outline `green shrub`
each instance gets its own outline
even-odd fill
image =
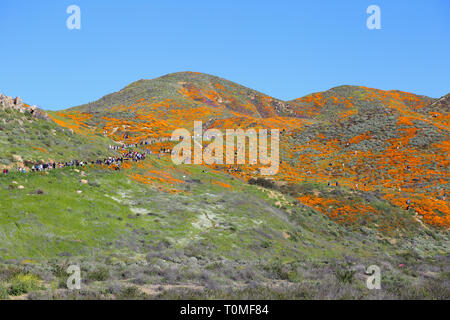
[[[14,277],[22,272],[24,270],[20,267],[15,265],[9,265],[1,264],[0,267],[0,283],[8,282]]]
[[[288,280],[289,278],[289,272],[288,267],[283,265],[278,259],[274,262],[263,266],[263,269],[268,272],[269,272],[269,276],[278,279],[284,280]]]
[[[94,281],[103,281],[107,280],[110,276],[110,271],[105,267],[100,267],[95,270],[89,273],[88,274],[88,279]]]
[[[0,282],[0,300],[5,300],[9,299],[8,288],[2,284]]]
[[[275,183],[271,180],[260,177],[256,178],[250,178],[248,181],[249,184],[254,185],[258,185],[265,188],[272,189],[276,189]]]
[[[138,298],[143,295],[142,294],[139,289],[135,286],[129,286],[131,287],[127,287],[121,291],[119,295],[117,297],[119,300],[134,299]]]
[[[40,285],[39,284],[40,280],[35,276],[30,274],[17,274],[12,280],[8,290],[9,295],[16,296],[20,296],[20,295],[28,293],[32,291],[40,289]]]
[[[352,283],[354,279],[355,271],[349,269],[343,268],[338,268],[335,270],[335,274],[339,282],[347,284],[351,284]]]

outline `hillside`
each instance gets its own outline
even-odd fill
[[[368,195],[377,208],[385,211],[394,219],[406,223],[403,237],[382,236],[368,225],[355,229],[334,222],[311,205],[306,206],[299,203],[295,196],[272,189],[249,184],[218,171],[190,165],[175,166],[167,156],[160,158],[154,156],[141,163],[133,163],[119,172],[97,166],[88,166],[82,169],[68,168],[42,173],[0,175],[0,210],[2,217],[0,221],[0,292],[9,292],[10,296],[24,295],[36,299],[113,299],[194,298],[289,299],[352,298],[356,299],[405,298],[448,298],[447,284],[448,264],[448,236],[437,231],[423,229],[404,213],[397,210],[372,193]],[[383,266],[383,291],[364,288],[366,267],[373,264]],[[73,263],[82,267],[82,291],[66,290],[66,269]],[[340,198],[350,194],[345,189],[329,190],[315,183],[300,183],[297,190],[305,194],[322,193]]]
[[[448,228],[450,224],[448,203],[441,198],[448,189],[449,166],[448,153],[449,129],[448,96],[437,99],[394,90],[388,91],[356,86],[342,86],[287,102],[281,101],[217,77],[196,73],[174,73],[152,80],[143,80],[133,83],[117,93],[109,95],[96,102],[59,113],[61,117],[86,118],[81,124],[97,127],[113,139],[131,142],[169,136],[174,129],[184,127],[191,129],[193,120],[203,120],[206,127],[223,129],[232,128],[278,128],[286,131],[281,140],[281,164],[279,174],[272,178],[284,183],[298,183],[311,180],[325,185],[338,183],[342,186],[360,192],[378,192],[393,205],[404,210],[408,201],[413,201],[417,218],[431,225]],[[256,166],[243,166],[237,171],[231,166],[213,166],[247,180],[255,175]],[[316,201],[327,201],[319,197],[305,198],[299,197],[306,204]],[[382,228],[397,229],[395,225],[389,224]],[[343,205],[338,204],[335,212],[341,212]]]
[[[168,75],[151,80],[141,80],[133,83],[118,92],[106,96],[92,103],[69,109],[59,113],[63,117],[75,119],[80,118],[85,125],[96,126],[114,139],[121,140],[126,135],[130,138],[129,142],[170,135],[176,128],[183,127],[192,128],[194,119],[208,123],[214,120],[241,116],[259,119],[280,116],[287,107],[285,103],[256,91],[217,77],[204,74],[189,72],[182,72]],[[89,119],[81,118],[88,115]]]
[[[150,80],[141,80],[89,104],[60,111],[44,112],[10,99],[0,107],[0,168],[10,168],[11,172],[0,179],[0,297],[125,299],[130,298],[189,298],[294,299],[347,298],[360,299],[449,298],[449,237],[450,215],[446,193],[449,188],[449,95],[436,99],[398,91],[387,91],[355,86],[341,86],[290,101],[282,101],[223,79],[205,74],[181,72]],[[172,148],[175,143],[164,140],[178,127],[191,129],[194,120],[202,120],[207,128],[276,128],[282,130],[280,146],[280,171],[272,177],[261,177],[255,165],[174,165],[167,153],[160,154],[161,148]],[[105,164],[89,164],[81,168],[69,167],[40,172],[18,173],[14,168],[41,161],[93,160],[127,152],[110,150],[108,146],[142,141],[151,143],[125,149],[148,154],[144,161],[125,161],[119,171]],[[80,292],[67,290],[65,269],[74,262],[82,266],[83,288]],[[383,290],[366,290],[366,268],[374,263],[383,269]]]
[[[75,132],[69,128],[64,128],[60,126],[52,120],[48,113],[23,103],[19,98],[14,99],[2,95],[0,101],[0,169],[23,167],[30,163],[57,161],[65,161],[75,159],[83,160],[96,159],[107,154],[108,146],[113,142],[109,139],[89,131],[83,133]]]
[[[449,169],[449,114],[450,106],[447,99],[435,100],[398,91],[385,91],[366,88],[345,86],[332,89],[326,92],[298,99],[290,104],[298,104],[297,112],[322,121],[305,129],[295,130],[290,133],[287,153],[288,163],[294,167],[301,167],[317,181],[337,181],[353,189],[382,192],[391,203],[401,208],[406,208],[408,199],[414,203],[415,211],[426,223],[446,228],[450,226],[448,202],[442,200],[448,187]],[[298,179],[301,173],[294,176]]]

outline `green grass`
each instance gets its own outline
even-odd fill
[[[39,279],[35,276],[31,274],[18,274],[12,279],[8,289],[8,294],[11,296],[19,296],[30,292],[35,291],[40,289],[40,279]]]
[[[272,281],[286,281],[292,284],[309,283],[299,296],[314,298],[320,297],[320,289],[312,285],[316,280],[321,283],[330,277],[346,288],[345,296],[357,298],[361,296],[362,278],[350,277],[354,264],[340,263],[344,256],[365,265],[387,261],[394,265],[402,261],[409,263],[422,260],[407,260],[404,255],[395,257],[401,247],[408,253],[407,240],[394,246],[348,230],[308,207],[296,205],[293,197],[285,196],[288,202],[281,209],[265,190],[220,173],[195,166],[176,167],[166,158],[150,158],[144,162],[187,182],[176,187],[187,191],[171,194],[136,182],[127,176],[132,173],[144,173],[145,169],[136,168],[114,172],[96,166],[84,168],[85,174],[70,168],[52,171],[47,174],[33,173],[24,175],[16,173],[0,177],[0,244],[0,260],[17,267],[0,270],[7,282],[14,283],[14,293],[32,292],[39,294],[58,296],[54,289],[65,290],[67,266],[74,263],[81,264],[83,287],[91,293],[83,293],[83,297],[103,299],[111,296],[104,287],[109,281],[123,280],[138,285],[158,283],[162,285],[192,282],[211,288],[223,288],[224,284],[256,282],[263,284]],[[38,293],[40,288],[19,282],[16,275],[23,274],[27,269],[51,282],[50,288]],[[139,299],[145,297],[140,290],[132,289],[120,289],[113,297]],[[227,290],[211,293],[211,297],[230,296],[241,297],[255,292]],[[229,189],[212,184],[211,180],[218,180],[233,186]],[[282,291],[266,291],[267,297],[283,297]],[[439,252],[439,248],[431,246],[426,253],[429,258]],[[165,293],[161,297],[173,297],[183,293]],[[63,298],[78,298],[69,292]],[[440,243],[427,237],[426,243]],[[81,179],[89,180],[88,184],[79,183]],[[344,264],[345,269],[335,269]],[[39,188],[44,194],[35,193]]]
[[[0,178],[0,209],[2,216],[0,223],[0,240],[2,244],[0,254],[3,259],[47,259],[68,253],[74,256],[89,254],[93,250],[108,254],[121,251],[138,252],[146,245],[165,240],[178,249],[199,242],[207,243],[215,253],[234,258],[250,257],[254,259],[278,255],[288,257],[296,250],[314,244],[313,248],[308,249],[308,254],[329,249],[320,249],[326,242],[333,248],[333,237],[326,233],[329,221],[322,215],[313,211],[311,215],[303,215],[306,209],[292,207],[294,213],[290,215],[275,206],[265,193],[255,187],[230,178],[223,174],[211,172],[203,173],[201,168],[190,167],[191,175],[188,180],[197,180],[201,182],[184,183],[190,186],[190,191],[174,194],[158,191],[130,179],[125,171],[115,172],[94,167],[85,169],[85,176],[73,169],[68,168],[42,173],[19,174],[15,173]],[[281,232],[303,235],[296,241],[288,240],[281,236]],[[212,184],[210,180],[220,180],[232,185],[232,190]],[[171,170],[172,164],[166,160],[160,160],[161,170]],[[339,254],[347,249],[343,246],[335,254]],[[81,179],[89,180],[88,184],[79,183]],[[43,194],[37,193],[38,188]]]
[[[0,283],[0,300],[5,300],[9,299],[9,294],[8,289],[6,285],[2,283]]]
[[[84,135],[73,133],[67,129],[61,127],[51,121],[40,120],[13,110],[0,109],[0,119],[5,120],[0,122],[0,167],[3,165],[9,166],[14,164],[18,160],[13,156],[19,156],[25,161],[68,161],[74,159],[84,160],[97,159],[105,156],[109,152],[108,147],[113,141],[98,135]]]

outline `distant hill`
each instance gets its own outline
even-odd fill
[[[286,103],[257,91],[218,77],[206,74],[193,72],[181,72],[169,74],[152,80],[140,80],[132,83],[118,92],[109,94],[94,102],[70,109],[93,113],[104,111],[115,107],[136,105],[137,101],[148,104],[167,102],[176,104],[185,108],[194,108],[199,105],[207,107],[215,112],[230,115],[234,112],[255,117],[266,117],[278,115],[286,108]]]
[[[412,111],[417,111],[433,103],[437,99],[396,90],[386,91],[358,86],[339,86],[323,92],[314,93],[291,101],[283,101],[225,79],[206,74],[193,72],[179,72],[170,74],[151,80],[141,80],[134,82],[117,92],[107,95],[96,101],[69,109],[93,114],[107,112],[122,107],[135,107],[141,109],[153,104],[171,103],[174,108],[194,108],[200,105],[208,108],[217,115],[228,116],[236,114],[258,118],[266,118],[280,116],[302,117],[313,118],[321,114],[331,116],[338,112],[346,111],[353,108],[405,108]]]
[[[288,111],[291,116],[304,116],[308,117],[332,120],[336,120],[335,116],[341,116],[359,111],[359,113],[365,112],[396,113],[409,112],[407,111],[415,112],[432,103],[435,99],[396,90],[387,91],[359,86],[349,86],[345,85],[330,89],[326,91],[311,94],[288,102],[292,108]]]
[[[399,91],[387,91],[355,86],[340,86],[324,92],[316,93],[290,101],[283,101],[224,79],[210,75],[192,72],[181,72],[166,75],[152,80],[138,80],[117,92],[109,94],[94,102],[69,109],[60,113],[76,115],[80,113],[89,114],[90,118],[86,124],[103,128],[117,139],[123,138],[126,133],[128,137],[145,138],[170,134],[176,127],[192,127],[193,120],[199,120],[210,124],[219,119],[235,119],[240,123],[245,122],[270,123],[261,119],[292,118],[325,121],[333,121],[356,113],[403,114],[407,112],[420,113],[420,109],[432,103],[435,99]],[[302,124],[301,121],[288,120],[289,127]]]

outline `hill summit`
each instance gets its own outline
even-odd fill
[[[170,74],[151,80],[141,80],[134,82],[117,92],[105,96],[97,101],[73,108],[73,109],[90,113],[105,111],[109,109],[121,106],[134,106],[137,101],[148,104],[167,102],[187,109],[194,109],[198,106],[202,106],[221,114],[229,116],[236,113],[257,117],[265,117],[279,115],[286,107],[284,102],[254,90],[216,76],[194,72],[180,72]]]

